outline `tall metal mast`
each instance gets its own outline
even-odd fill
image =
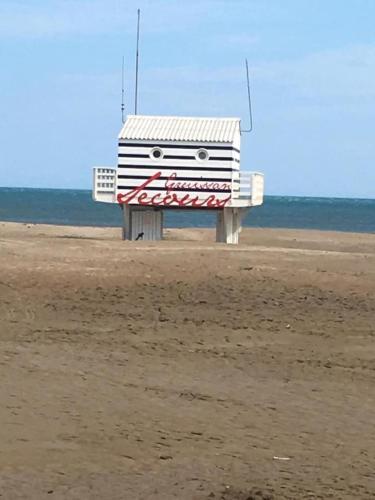
[[[121,107],[122,123],[126,122],[125,121],[125,115],[124,113],[125,109],[124,96],[125,92],[124,85],[124,55],[122,58],[122,92]]]
[[[137,22],[137,34],[136,55],[136,62],[135,89],[135,104],[134,111],[135,115],[137,115],[138,107],[138,80],[139,60],[139,41],[140,21],[140,9],[138,9],[137,14],[138,17]]]
[[[241,132],[248,133],[252,131],[253,129],[252,111],[251,102],[250,85],[249,76],[248,61],[249,60],[245,59],[246,68],[247,86],[248,101],[249,119],[250,125],[248,129],[241,130]]]

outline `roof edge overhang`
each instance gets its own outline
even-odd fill
[[[139,119],[144,118],[161,118],[159,119],[168,118],[172,118],[184,120],[213,120],[234,121],[238,121],[242,120],[238,117],[229,117],[207,116],[201,116],[167,115],[143,115],[139,114],[135,115],[130,113],[127,118]]]
[[[224,143],[233,142],[236,134],[240,132],[240,118],[236,117],[215,117],[193,116],[159,115],[128,115],[118,136],[119,140],[154,140],[179,142],[215,142]]]

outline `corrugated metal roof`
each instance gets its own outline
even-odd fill
[[[207,142],[233,142],[235,134],[239,132],[240,122],[240,118],[214,118],[192,117],[162,116],[129,115],[119,135],[119,139],[138,140],[192,141]]]

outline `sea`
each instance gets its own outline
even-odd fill
[[[266,196],[263,205],[250,210],[244,221],[244,226],[271,228],[290,228],[328,230],[367,233],[375,233],[375,199],[331,198],[280,196]],[[122,225],[122,214],[118,205],[93,202],[90,190],[43,189],[21,188],[0,188],[0,221],[7,221],[40,224],[115,227]],[[170,210],[165,212],[165,227],[177,228],[204,227],[215,227],[215,214],[207,211],[193,210],[189,211],[177,210]]]

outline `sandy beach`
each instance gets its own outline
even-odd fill
[[[375,235],[292,230],[245,229],[239,246],[213,244],[214,234],[211,230],[168,230],[164,242],[121,242],[119,229],[86,228],[0,223],[0,364],[1,396],[0,419],[0,499],[131,499],[240,499],[374,499],[375,487]]]

